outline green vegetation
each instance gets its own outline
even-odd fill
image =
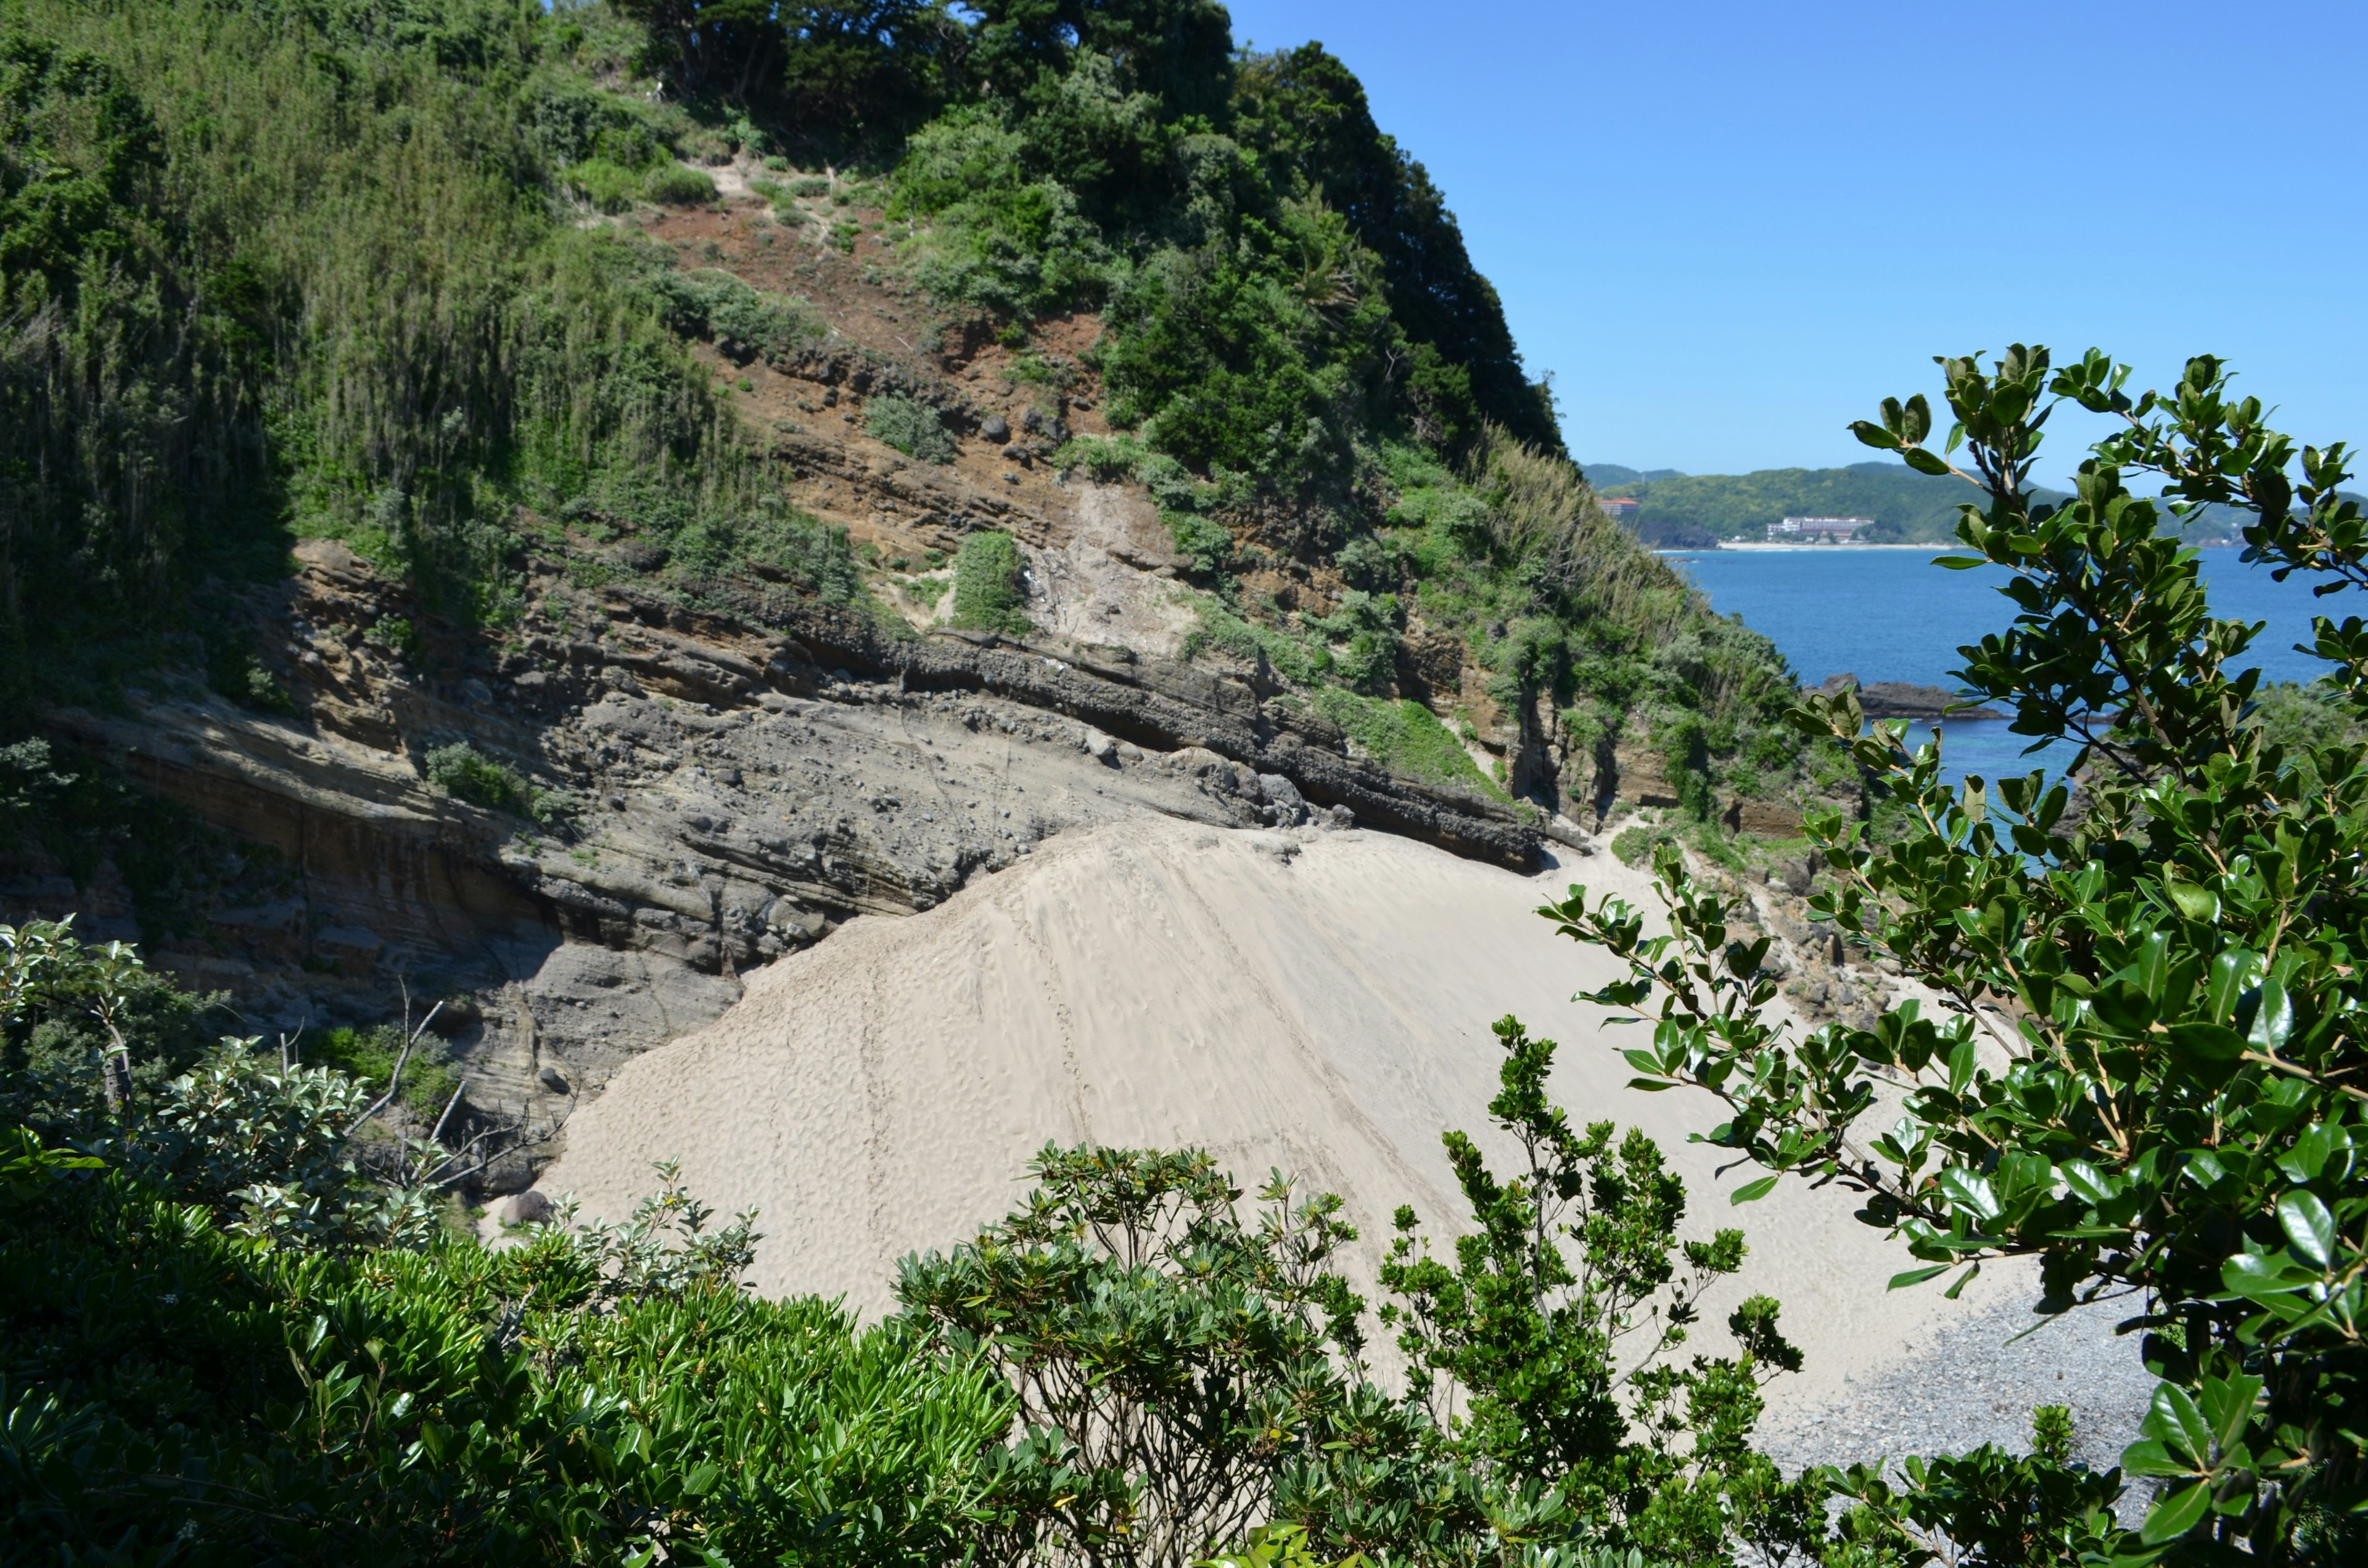
[[[1612,464],[1591,464],[1587,474],[1600,494],[1630,497],[1641,503],[1633,525],[1640,538],[1659,548],[1704,546],[1723,540],[1759,540],[1786,515],[1872,517],[1877,525],[1860,537],[1871,542],[1953,542],[1958,509],[1973,493],[1963,479],[1919,474],[1878,461],[1839,468],[1767,470],[1742,475],[1689,475],[1664,470],[1645,474]]]
[[[1615,858],[1632,868],[1643,865],[1650,858],[1660,845],[1674,842],[1673,835],[1650,830],[1641,824],[1631,824],[1614,835],[1609,846]]]
[[[2043,1314],[2108,1298],[2128,1302],[2123,1330],[2159,1385],[2121,1470],[2100,1476],[2068,1464],[2059,1433],[2019,1462],[1987,1452],[1934,1462],[1903,1484],[1869,1464],[1830,1478],[1859,1542],[1923,1562],[1935,1528],[1992,1562],[2342,1563],[2368,1553],[2368,1455],[2355,1414],[2368,1381],[2368,1194],[2358,1153],[2368,1136],[2361,956],[2368,942],[2368,632],[2357,618],[2315,621],[2323,683],[2266,693],[2244,659],[2258,627],[2211,618],[2196,553],[2163,533],[2165,508],[2133,493],[2125,475],[2160,483],[2172,509],[2210,505],[2238,512],[2267,569],[2368,588],[2368,536],[2343,446],[2297,447],[2210,357],[2191,360],[2171,393],[2128,393],[2131,370],[2097,351],[2058,369],[2044,349],[2016,346],[1994,364],[1941,359],[1954,433],[1936,452],[1927,399],[1890,400],[1854,433],[1926,474],[1948,472],[1956,450],[1986,497],[1960,514],[1961,543],[2011,573],[2012,625],[1965,651],[1967,690],[2014,713],[2017,733],[2076,747],[2073,784],[2045,775],[1943,784],[1937,746],[1909,750],[1905,722],[1864,727],[1854,696],[1807,698],[1793,722],[1854,756],[1898,812],[1890,840],[1830,811],[1808,820],[1830,880],[1811,908],[1943,999],[1939,1017],[1905,999],[1864,1030],[1831,1025],[1803,1040],[1764,1011],[1778,993],[1766,940],[1731,940],[1727,901],[1698,886],[1673,848],[1655,858],[1672,936],[1647,939],[1636,910],[1579,892],[1551,912],[1568,933],[1626,960],[1629,976],[1589,995],[1611,1006],[1659,1012],[1653,1045],[1626,1052],[1646,1086],[1700,1085],[1729,1114],[1707,1137],[1767,1171],[1735,1193],[1746,1202],[1791,1174],[1857,1195],[1860,1218],[1896,1237],[1915,1261],[1896,1288],[1952,1277],[1952,1294],[1991,1257],[2037,1257]],[[2064,403],[2117,421],[2079,468],[2077,494],[2050,503],[2026,488],[2040,426]],[[2123,1529],[2110,1510],[2128,1474],[2161,1483],[2140,1528]]]
[[[793,309],[672,286],[672,257],[575,222],[579,199],[612,207],[657,176],[672,196],[706,178],[676,160],[719,142],[688,110],[613,87],[645,45],[642,28],[601,8],[552,12],[507,0],[413,0],[393,12],[358,4],[84,6],[62,0],[12,0],[0,10],[0,581],[10,608],[0,628],[0,709],[23,716],[35,691],[64,691],[160,655],[157,636],[210,623],[205,584],[277,575],[292,537],[336,535],[416,586],[432,614],[495,624],[507,614],[519,517],[583,503],[617,528],[668,541],[687,529],[737,526],[766,492],[763,467],[679,335],[689,330],[770,353],[814,335]]]
[[[951,625],[967,629],[999,631],[1019,635],[1034,629],[1023,612],[1025,595],[1021,581],[1022,562],[1017,545],[1009,534],[995,531],[982,531],[966,536],[955,558]]]
[[[1702,609],[1679,577],[1602,517],[1570,465],[1497,436],[1470,472],[1461,476],[1411,448],[1386,452],[1390,506],[1381,528],[1342,550],[1339,567],[1374,587],[1393,586],[1411,596],[1429,627],[1462,636],[1491,676],[1487,694],[1504,710],[1537,703],[1577,715],[1571,735],[1581,745],[1635,726],[1660,741],[1674,724],[1689,726],[1695,742],[1683,749],[1668,777],[1708,809],[1713,778],[1748,767],[1761,789],[1791,776],[1800,747],[1781,719],[1795,690],[1788,669],[1764,637]]]
[[[354,2],[130,5],[5,0],[6,241],[0,255],[0,684],[16,716],[44,696],[102,697],[181,631],[221,624],[219,595],[282,571],[295,539],[335,536],[416,589],[424,614],[494,636],[518,613],[521,551],[575,553],[632,538],[666,593],[760,617],[808,595],[881,615],[838,540],[786,505],[731,395],[685,341],[709,342],[730,361],[789,363],[830,337],[812,306],[677,259],[603,214],[716,198],[702,165],[763,154],[769,197],[854,233],[884,202],[898,278],[934,302],[937,336],[976,329],[1010,345],[1058,439],[1063,395],[1093,370],[1118,437],[1063,455],[1148,483],[1192,572],[1233,616],[1307,648],[1293,684],[1421,699],[1399,656],[1414,632],[1452,635],[1498,679],[1499,706],[1591,711],[1608,724],[1777,667],[1767,645],[1714,621],[1589,508],[1553,418],[1429,176],[1374,125],[1356,79],[1321,49],[1237,54],[1222,8],[1202,0],[1128,0],[1112,6],[771,7],[631,0],[549,10],[522,0],[404,0],[398,17]],[[919,459],[946,461],[952,439],[927,404],[889,393],[867,399],[866,426]],[[1304,626],[1238,589],[1261,569],[1315,578],[1324,603]],[[1098,311],[1101,342],[1083,367],[1032,343],[1044,321]],[[1774,720],[1751,703],[1713,721],[1706,767],[1719,773]],[[1431,510],[1541,504],[1560,524],[1431,529]],[[248,706],[285,704],[268,669],[218,655],[215,684]],[[1689,639],[1688,673],[1648,680],[1628,666]]]
[[[301,1037],[294,1042],[299,1056],[349,1074],[376,1094],[397,1088],[400,1101],[416,1118],[431,1125],[444,1109],[461,1081],[448,1062],[440,1059],[439,1042],[431,1036],[420,1035],[404,1061],[405,1029],[390,1024],[370,1028],[334,1028],[309,1040]],[[401,1085],[393,1078],[398,1061],[404,1062]]]
[[[1731,1315],[1738,1354],[1678,1363],[1673,1353],[1704,1286],[1740,1266],[1740,1233],[1678,1244],[1685,1194],[1648,1141],[1601,1123],[1576,1131],[1543,1092],[1554,1049],[1507,1020],[1495,1127],[1526,1153],[1526,1169],[1498,1178],[1461,1132],[1446,1135],[1478,1233],[1450,1266],[1425,1251],[1415,1216],[1401,1212],[1384,1317],[1418,1374],[1402,1393],[1377,1383],[1363,1359],[1371,1314],[1330,1265],[1349,1231],[1339,1200],[1269,1179],[1253,1211],[1205,1153],[1046,1148],[1025,1201],[963,1245],[905,1261],[894,1317],[861,1329],[833,1301],[753,1300],[739,1283],[759,1240],[753,1213],[722,1225],[660,1165],[656,1190],[623,1225],[538,1224],[498,1253],[443,1219],[455,1149],[383,1131],[379,1082],[228,1040],[208,1050],[193,1037],[203,1006],[148,979],[128,949],[85,948],[56,926],[0,931],[0,1342],[10,1366],[0,1528],[51,1553],[193,1561],[591,1563],[683,1558],[831,1564],[1077,1562],[1178,1568],[1230,1547],[1250,1562],[1341,1559],[1555,1568],[1605,1544],[1693,1563],[1802,1542],[1817,1494],[1782,1484],[1748,1444],[1762,1380],[1797,1362],[1761,1298]],[[316,1051],[392,1078],[388,1031],[337,1032]],[[1475,1421],[1444,1419],[1450,1381],[1468,1392]],[[1662,1324],[1658,1345],[1622,1343],[1630,1321]],[[1627,1380],[1650,1391],[1633,1412],[1620,1399]]]
[[[1637,471],[1613,464],[1590,464],[1587,474],[1599,494],[1636,499],[1641,506],[1632,525],[1640,539],[1657,548],[1701,548],[1724,540],[1763,540],[1768,528],[1786,516],[1870,516],[1876,524],[1859,537],[1868,542],[1955,544],[1958,511],[1971,494],[1964,481],[1952,476],[1925,474],[1874,461],[1833,469],[1758,471],[1745,475],[1689,475],[1671,470]],[[2163,527],[2192,541],[2234,542],[2243,524],[2239,513],[2207,504],[2182,517],[2163,516]],[[2033,485],[2032,498],[2055,505],[2069,498],[2062,493]]]
[[[1358,696],[1337,687],[1319,689],[1314,702],[1315,711],[1345,731],[1366,754],[1394,772],[1439,783],[1458,785],[1485,795],[1504,799],[1503,790],[1482,772],[1454,734],[1425,706],[1409,699],[1391,701]]]
[[[425,775],[430,783],[451,797],[491,810],[524,811],[529,795],[529,786],[512,770],[480,755],[466,743],[456,743],[427,752],[423,759]]]
[[[677,164],[667,164],[652,170],[642,183],[642,193],[648,200],[664,205],[685,206],[705,205],[716,200],[717,191],[712,178],[701,171]]]
[[[905,396],[885,393],[869,400],[864,410],[865,429],[869,435],[899,450],[930,463],[950,463],[956,455],[956,447],[937,409]]]
[[[726,271],[700,269],[685,272],[660,272],[650,280],[654,293],[665,302],[668,323],[688,336],[711,338],[726,356],[743,364],[757,358],[771,361],[791,358],[800,348],[827,340],[830,329],[810,305],[793,298],[763,292]]]

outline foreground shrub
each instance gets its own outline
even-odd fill
[[[1865,1030],[1829,1025],[1802,1039],[1766,1012],[1777,991],[1767,941],[1731,938],[1728,903],[1696,885],[1673,846],[1655,857],[1672,935],[1648,940],[1636,911],[1575,892],[1553,912],[1566,931],[1627,960],[1630,977],[1592,994],[1623,1009],[1658,1004],[1654,1044],[1627,1053],[1647,1085],[1699,1085],[1731,1113],[1708,1137],[1767,1170],[1735,1195],[1757,1198],[1788,1172],[1858,1193],[1861,1218],[1898,1237],[1916,1262],[1894,1285],[1970,1276],[1996,1256],[2040,1258],[2043,1314],[2108,1298],[2126,1301],[2133,1351],[2161,1381],[2124,1468],[2163,1484],[2138,1531],[2121,1530],[2104,1506],[2120,1489],[2045,1467],[2018,1473],[2020,1523],[1987,1561],[2357,1562],[2368,1550],[2368,1458],[2356,1412],[2368,1387],[2368,1186],[2358,1151],[2368,1136],[2362,956],[2368,949],[2368,770],[2356,733],[2368,707],[2368,629],[2319,617],[2313,651],[2331,665],[2306,722],[2257,722],[2260,672],[2241,663],[2260,627],[2211,618],[2195,552],[2161,535],[2162,510],[2127,487],[2129,473],[2158,479],[2174,515],[2208,504],[2245,511],[2251,557],[2280,576],[2303,571],[2327,589],[2368,586],[2368,538],[2342,447],[2296,449],[2209,357],[2190,361],[2172,393],[2127,394],[2129,370],[2097,352],[2058,369],[2044,350],[2017,347],[1991,367],[1944,358],[1947,397],[1987,503],[1965,506],[1958,535],[1972,552],[2009,571],[2014,622],[1964,651],[1968,694],[2013,710],[2015,732],[2072,751],[2069,773],[1943,783],[1939,743],[1910,750],[1904,722],[1865,727],[1854,695],[1809,698],[1792,716],[1804,732],[1850,752],[1897,828],[1891,842],[1830,810],[1808,819],[1832,880],[1811,907],[1941,998],[1938,1017],[1903,999]],[[1919,1562],[1937,1554],[1930,1527],[1965,1529],[1935,1489],[1985,1486],[1972,1457],[1886,1484],[1861,1471],[1834,1483],[1856,1503],[1852,1531]],[[2066,401],[2120,422],[2080,467],[2075,496],[2042,505],[2025,490],[2042,423]],[[1925,473],[1955,472],[1925,444],[1932,415],[1920,395],[1855,429]]]

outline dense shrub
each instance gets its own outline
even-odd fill
[[[566,184],[603,213],[623,212],[643,187],[643,175],[601,158],[593,158],[568,168],[564,176]]]
[[[684,272],[667,271],[655,274],[649,286],[663,304],[670,324],[688,335],[712,338],[727,356],[744,363],[751,359],[785,360],[802,347],[825,340],[830,330],[809,303],[791,297],[760,291],[732,274],[719,270],[700,269]]]
[[[1382,700],[1360,697],[1335,687],[1317,692],[1314,703],[1316,712],[1342,728],[1368,756],[1393,771],[1438,783],[1459,786],[1477,793],[1501,799],[1504,791],[1479,768],[1457,737],[1427,707],[1411,699]]]
[[[882,394],[868,399],[864,411],[865,429],[869,435],[899,450],[932,463],[950,463],[956,455],[956,446],[937,408],[899,394]]]
[[[666,163],[651,170],[642,180],[641,194],[652,202],[674,206],[696,206],[712,203],[718,193],[712,178],[703,171],[676,163]]]
[[[974,533],[965,538],[956,556],[954,598],[951,619],[953,626],[1020,634],[1033,629],[1024,613],[1025,593],[1021,579],[1022,561],[1016,544],[1009,534],[988,531]]]
[[[522,810],[528,799],[528,788],[513,770],[482,756],[464,741],[428,750],[422,758],[424,774],[429,782],[448,795],[490,810]]]
[[[421,0],[397,27],[351,6],[161,5],[125,8],[30,0],[11,9],[0,51],[14,86],[0,117],[0,157],[40,178],[0,177],[10,214],[0,231],[0,676],[18,713],[32,683],[67,684],[126,638],[204,619],[192,599],[207,578],[277,574],[291,533],[337,535],[423,589],[429,609],[465,620],[503,613],[509,521],[520,498],[556,505],[620,472],[659,472],[698,506],[737,504],[751,460],[744,438],[640,290],[650,257],[573,223],[551,197],[570,188],[614,207],[689,124],[682,112],[594,86],[614,24],[469,0]]]

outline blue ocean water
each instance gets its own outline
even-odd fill
[[[1994,566],[1954,572],[1930,563],[1941,550],[1817,548],[1672,552],[1666,557],[1695,583],[1720,613],[1735,615],[1772,640],[1802,679],[1811,685],[1845,671],[1866,682],[1893,680],[1957,688],[1958,647],[2007,626],[2016,608],[1997,590],[2009,574]],[[2215,616],[2268,622],[2249,653],[2268,679],[2306,681],[2324,674],[2327,665],[2293,646],[2309,640],[2312,615],[2368,614],[2358,595],[2350,591],[2318,601],[2300,575],[2280,585],[2264,570],[2244,564],[2236,548],[2202,551],[2203,578]],[[1952,777],[1970,772],[1988,778],[2044,765],[2045,756],[2023,757],[2027,738],[2009,734],[2006,721],[1951,721],[1943,723],[1942,756]],[[1919,722],[1909,739],[1917,741],[1930,725]]]

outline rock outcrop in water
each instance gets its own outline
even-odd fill
[[[1813,690],[1828,698],[1856,687],[1862,713],[1869,719],[1934,719],[1942,718],[1993,720],[2008,716],[1991,708],[1957,709],[1965,699],[1961,695],[1938,687],[1899,682],[1861,683],[1854,674],[1843,673],[1829,676]]]

